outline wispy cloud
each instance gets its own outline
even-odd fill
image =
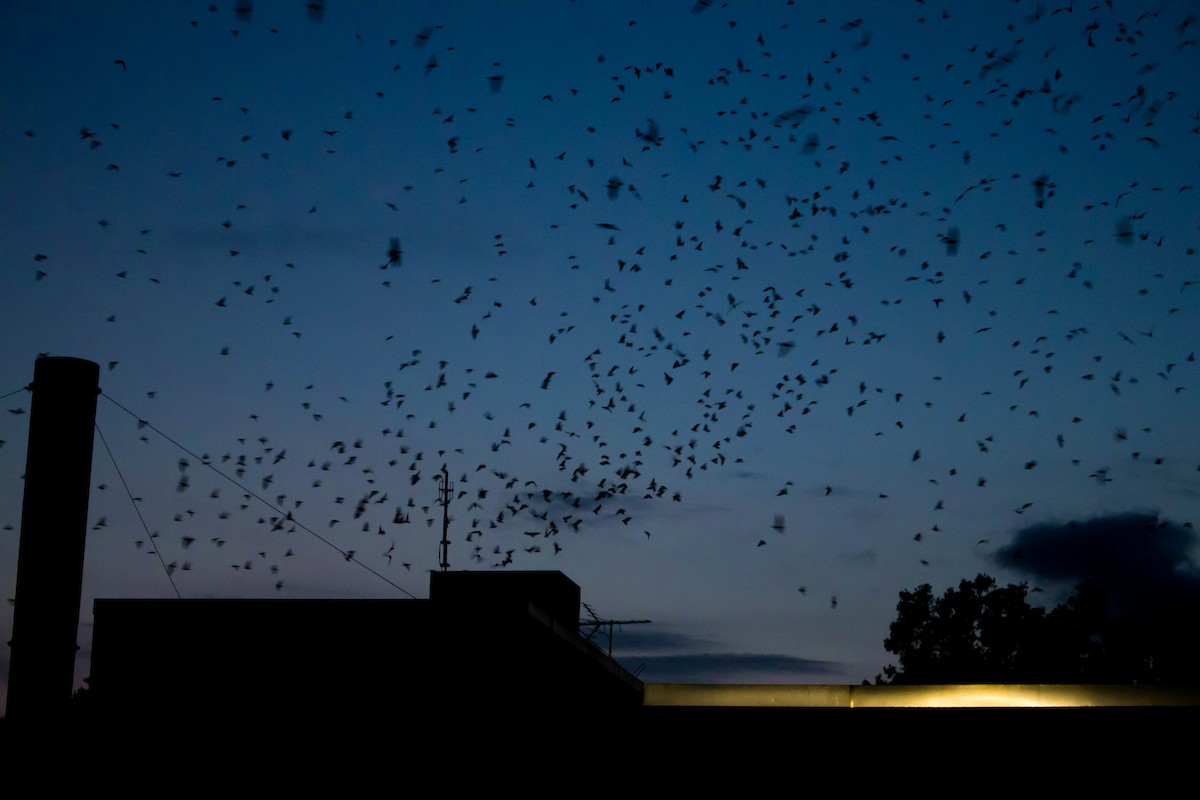
[[[642,680],[659,683],[770,683],[813,682],[814,678],[838,678],[842,672],[841,664],[780,654],[758,653],[717,653],[723,643],[677,631],[665,630],[646,630],[629,628],[621,632],[614,655],[626,668],[636,672]]]
[[[775,654],[731,653],[690,653],[692,654],[652,655],[619,659],[624,666],[636,672],[643,681],[659,683],[793,683],[814,682],[813,678],[840,679],[842,672],[839,663]]]

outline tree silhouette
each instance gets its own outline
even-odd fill
[[[898,657],[899,665],[888,665],[876,679],[876,683],[1131,683],[1194,683],[1199,680],[1200,650],[1194,628],[1198,604],[1196,598],[1178,598],[1165,603],[1152,618],[1111,618],[1106,592],[1094,583],[1081,583],[1064,602],[1049,610],[1029,604],[1029,586],[1024,583],[999,586],[993,577],[981,574],[936,598],[929,583],[900,592],[897,615],[883,646]]]

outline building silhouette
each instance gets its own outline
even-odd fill
[[[923,763],[950,774],[1019,759],[1019,765],[1071,770],[1085,757],[1106,767],[1138,770],[1191,753],[1191,734],[1200,718],[1200,687],[1039,685],[843,686],[679,685],[644,683],[580,635],[580,587],[559,571],[431,571],[429,599],[401,600],[95,600],[91,674],[85,700],[70,701],[86,513],[87,471],[71,468],[66,485],[50,454],[66,463],[90,463],[97,366],[77,359],[38,359],[35,378],[7,717],[0,727],[0,745],[18,767],[23,755],[60,751],[71,737],[87,740],[75,757],[105,767],[139,758],[146,742],[173,747],[168,760],[154,759],[155,774],[167,774],[176,762],[192,765],[195,754],[232,759],[264,752],[315,753],[291,764],[293,780],[334,756],[352,759],[403,753],[404,763],[448,779],[488,757],[486,780],[499,784],[514,767],[559,780],[580,770],[610,772],[632,762],[679,787],[707,787],[707,775],[740,776],[750,787],[754,776],[800,764],[811,774],[882,785]],[[80,558],[63,559],[55,545],[64,539]],[[55,782],[54,766],[45,766],[43,785]]]
[[[304,721],[339,723],[395,717],[432,724],[435,720],[487,713],[543,717],[628,715],[643,704],[643,683],[579,634],[580,587],[560,572],[448,572],[431,572],[429,600],[311,600],[151,600],[99,599],[95,600],[90,699],[95,714],[152,722],[175,719],[257,722]]]

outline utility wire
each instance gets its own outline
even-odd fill
[[[27,385],[25,386],[1,396],[0,395],[0,400],[3,400],[7,398],[17,394],[23,391],[28,391],[32,389],[31,385]]]
[[[137,502],[132,493],[114,456],[97,423],[96,431],[109,455],[115,469],[121,481],[146,534],[148,540],[163,567],[165,573],[178,599],[183,599],[173,579],[173,570],[166,564],[160,549],[155,541],[156,537],[150,533]]]
[[[198,455],[142,418],[102,391],[100,395],[137,420],[139,426],[148,428],[241,490],[249,496],[254,498],[284,518],[340,554],[346,561],[355,563],[389,585],[413,599],[419,598],[355,557],[353,551],[346,551],[294,518],[290,512],[285,512],[212,464],[209,460]]]

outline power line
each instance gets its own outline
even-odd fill
[[[284,518],[340,554],[346,561],[355,563],[389,585],[413,599],[419,598],[356,558],[353,551],[346,551],[294,518],[291,512],[286,512],[248,488],[212,464],[207,458],[201,457],[118,402],[102,391],[100,395],[137,420],[140,427],[148,428],[244,492],[247,496],[252,497]]]
[[[27,385],[3,395],[0,395],[0,400],[3,400],[9,397],[17,394],[23,391],[27,391],[31,390],[32,386],[31,385]]]
[[[105,449],[109,456],[145,532],[148,540],[163,567],[165,573],[178,599],[182,599],[181,594],[173,579],[173,571],[165,562],[160,549],[154,541],[156,537],[150,532],[138,505],[110,448],[97,423],[96,431]]]

